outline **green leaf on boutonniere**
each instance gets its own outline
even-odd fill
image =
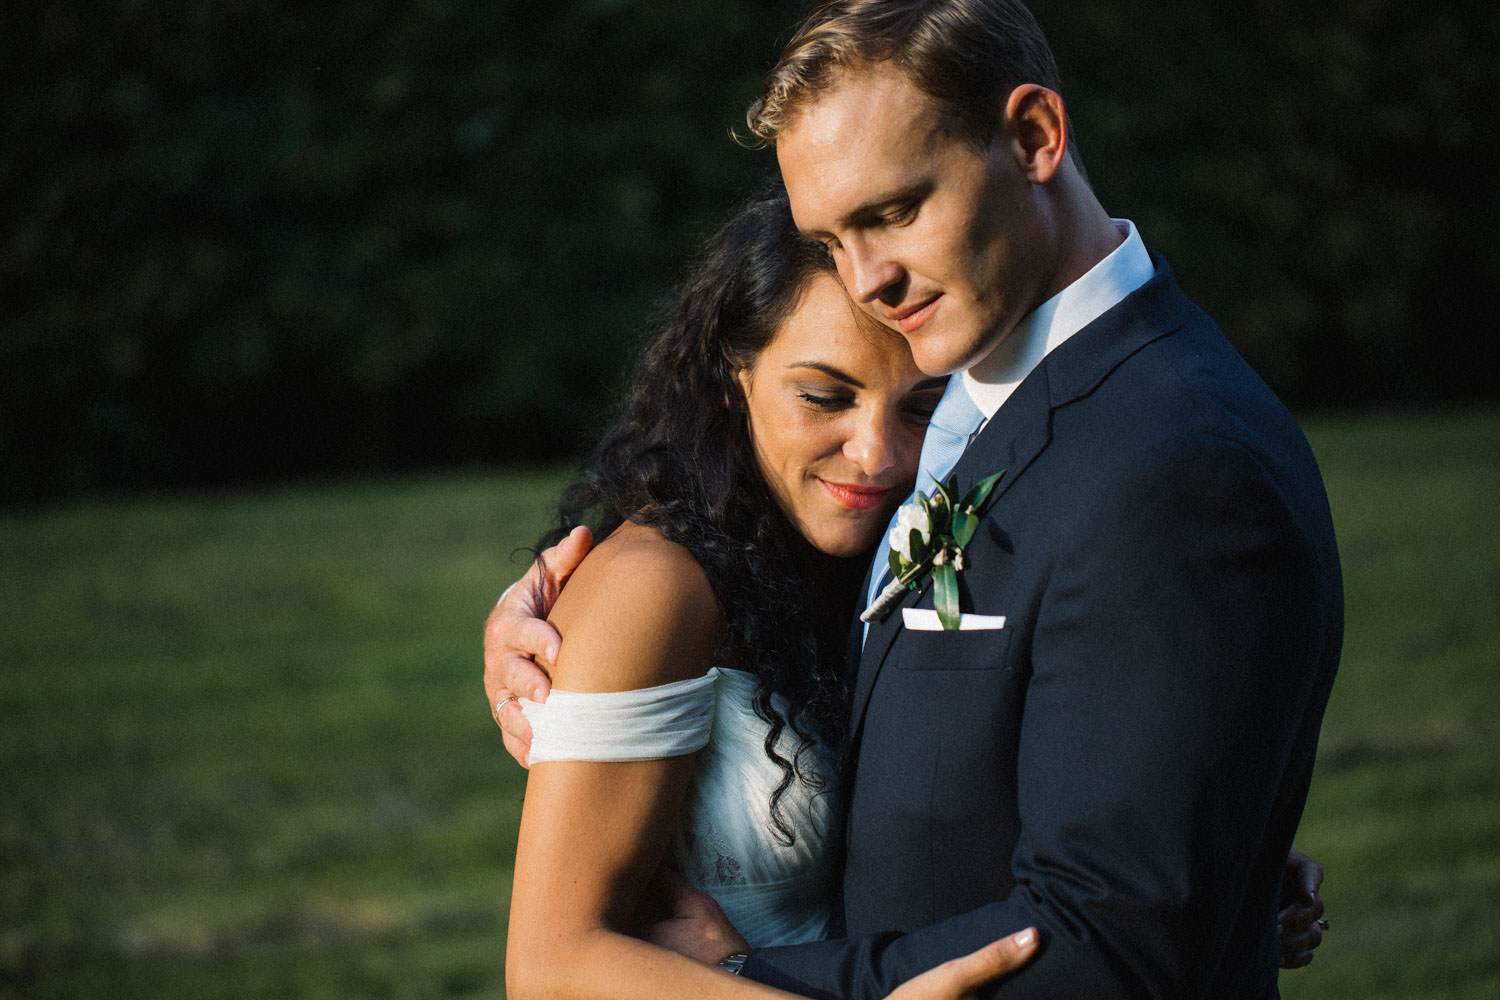
[[[956,574],[964,568],[964,548],[975,535],[994,486],[1004,476],[1003,471],[985,478],[971,488],[959,503],[955,501],[958,491],[956,476],[950,476],[946,482],[937,481],[931,494],[917,493],[912,500],[898,510],[889,538],[888,562],[892,578],[860,616],[862,621],[869,622],[884,616],[900,602],[904,591],[917,589],[920,576],[931,571],[933,577],[935,607],[944,630],[957,630],[962,622]]]
[[[963,511],[954,514],[952,535],[955,543],[961,549],[967,545],[977,530],[979,519],[976,515]]]
[[[955,568],[952,563],[945,563],[933,566],[934,596],[934,605],[940,622],[944,630],[958,630],[960,623],[960,609]]]
[[[994,487],[1003,476],[1004,470],[986,478],[975,484],[964,498],[963,502],[959,505],[961,509],[972,511],[978,511],[985,503]]]

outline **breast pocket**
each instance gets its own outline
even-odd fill
[[[910,631],[953,631],[945,628],[936,609],[908,607],[901,609],[903,627]],[[955,631],[996,631],[1004,629],[1007,617],[1003,615],[988,615],[961,613]]]
[[[921,671],[965,671],[1006,669],[1009,664],[1009,654],[1012,629],[1005,627],[992,627],[946,631],[939,629],[905,628],[897,637],[887,660],[888,664],[898,670]]]

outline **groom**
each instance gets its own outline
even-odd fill
[[[930,579],[867,629],[853,687],[853,741],[843,905],[844,938],[749,953],[740,974],[811,997],[880,997],[904,977],[1027,925],[1042,929],[1041,954],[996,990],[1005,997],[1276,997],[1275,915],[1282,866],[1306,796],[1323,711],[1339,655],[1343,619],[1339,568],[1326,497],[1311,453],[1292,419],[1127,223],[1110,220],[1090,190],[1074,148],[1051,54],[1030,13],[1010,0],[849,0],[819,6],[789,45],[750,117],[752,131],[774,146],[799,229],[829,246],[848,292],[865,311],[905,335],[920,369],[955,376],[927,439],[920,482],[955,475],[960,488],[1005,471],[957,578],[963,628],[946,632],[935,618]],[[489,630],[520,636],[514,609],[503,603]]]

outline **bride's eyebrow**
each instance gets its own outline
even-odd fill
[[[849,374],[831,365],[816,361],[793,362],[787,366],[788,370],[803,368],[815,370],[839,381],[846,383],[855,388],[865,388],[863,383]]]

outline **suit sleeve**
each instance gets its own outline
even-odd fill
[[[811,996],[876,1000],[915,973],[1029,925],[1042,929],[1043,949],[1031,964],[990,991],[1001,998],[1191,996],[1209,989],[1248,898],[1283,860],[1306,787],[1306,716],[1318,713],[1318,665],[1326,631],[1315,549],[1276,478],[1239,444],[1206,437],[1163,445],[1106,470],[1093,466],[1077,481],[1089,483],[1060,506],[1052,530],[1065,533],[1041,597],[1031,652],[1016,777],[1021,833],[1013,854],[986,860],[1011,866],[1015,886],[1008,896],[924,929],[755,952],[744,969],[753,978]],[[1273,905],[1250,919],[1265,921],[1260,943],[1274,967]]]

